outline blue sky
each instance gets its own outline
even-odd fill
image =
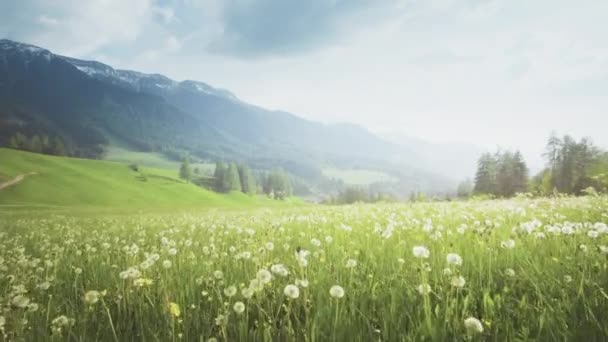
[[[396,132],[433,141],[465,141],[488,147],[501,146],[522,149],[532,160],[539,154],[551,129],[579,136],[591,136],[598,144],[608,147],[608,46],[608,2],[603,0],[383,0],[259,0],[129,0],[22,0],[0,2],[0,36],[46,47],[55,52],[81,58],[99,60],[117,67],[164,74],[175,79],[195,79],[230,90],[244,100],[272,109],[283,109],[304,117],[325,122],[347,121],[360,124],[378,133]]]

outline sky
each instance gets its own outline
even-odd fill
[[[485,148],[520,148],[533,163],[540,163],[539,156],[551,131],[576,137],[589,136],[599,145],[608,147],[608,10],[608,0],[285,0],[22,0],[0,2],[0,36],[48,48],[53,52],[79,58],[98,60],[116,67],[166,75],[177,80],[192,79],[230,90],[242,100],[271,109],[281,109],[312,120],[327,122],[349,122],[362,125],[381,135],[405,135],[433,142],[469,142]]]

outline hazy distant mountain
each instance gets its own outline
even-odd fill
[[[202,158],[241,161],[258,168],[282,167],[305,179],[321,179],[321,167],[328,165],[345,168],[362,166],[387,172],[402,180],[403,189],[427,190],[444,188],[451,183],[426,171],[426,166],[435,167],[420,162],[426,153],[417,150],[419,146],[405,148],[379,138],[362,127],[349,124],[327,125],[307,120],[286,112],[268,110],[243,102],[230,92],[195,81],[174,81],[162,75],[115,69],[102,63],[82,60],[56,55],[45,49],[8,40],[0,40],[0,144],[5,145],[16,132],[59,139],[64,142],[70,155],[96,158],[103,157],[104,146],[117,139],[126,143],[134,150],[163,152],[170,155],[186,151]]]
[[[487,150],[473,144],[460,142],[440,143],[433,143],[401,134],[397,133],[386,133],[381,136],[386,140],[392,142],[414,153],[417,161],[422,169],[433,170],[442,175],[457,180],[463,180],[467,178],[473,179],[476,170],[478,157]]]

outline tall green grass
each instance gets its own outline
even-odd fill
[[[67,213],[34,216],[13,214],[0,221],[0,292],[5,340],[142,341],[509,341],[604,341],[608,333],[608,258],[608,197],[521,199],[505,201],[360,205],[337,207],[312,206],[295,208],[230,211],[221,210],[110,215],[106,212],[75,216]],[[331,287],[342,286],[345,295],[339,299]],[[461,257],[462,263],[455,262],[447,257],[451,252]]]

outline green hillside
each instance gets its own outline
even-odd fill
[[[26,175],[21,182],[0,190],[0,205],[7,206],[17,205],[36,206],[71,206],[138,207],[142,208],[167,207],[243,207],[284,205],[297,203],[299,201],[277,202],[260,196],[254,197],[240,193],[220,194],[209,191],[192,184],[187,184],[177,178],[177,171],[149,168],[140,168],[139,172],[132,171],[126,163],[49,156],[8,149],[0,148],[0,182],[5,182],[19,175]]]

